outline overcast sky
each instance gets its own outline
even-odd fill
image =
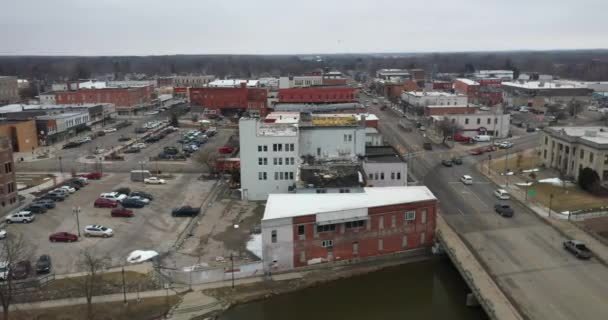
[[[216,53],[241,54],[408,52],[550,49],[608,48],[608,0],[557,1],[553,0],[442,0],[421,1],[399,0],[118,0],[0,0],[0,54],[105,55],[211,54]]]

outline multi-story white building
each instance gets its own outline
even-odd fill
[[[476,135],[492,135],[497,138],[508,138],[510,131],[510,114],[485,112],[479,112],[472,114],[448,114],[440,116],[431,116],[433,123],[437,123],[446,119],[459,125],[462,130],[461,134],[468,137],[472,137]]]
[[[52,105],[56,104],[56,97],[54,92],[46,92],[44,93],[40,93],[39,98],[39,103],[42,105]]]
[[[549,127],[544,129],[540,142],[541,152],[540,158],[545,166],[558,169],[566,175],[577,179],[580,170],[588,167],[594,170],[599,175],[600,179],[604,183],[608,181],[608,127]]]
[[[466,95],[456,94],[440,91],[411,91],[407,92],[403,92],[401,95],[401,100],[406,103],[410,106],[417,107],[425,107],[431,105],[449,105],[460,106],[468,104],[468,98]]]
[[[527,81],[520,80],[511,82],[503,82],[501,85],[503,92],[503,101],[510,106],[520,106],[543,107],[548,104],[566,104],[574,100],[580,101],[586,103],[591,101],[593,90],[585,84],[569,81]]]
[[[364,170],[367,175],[367,186],[372,187],[405,186],[407,186],[407,163],[401,158],[393,147],[389,146],[368,146],[366,149],[366,154],[363,163]]]
[[[215,80],[215,75],[186,75],[184,76],[177,76],[173,78],[173,87],[180,88],[184,88],[188,87],[193,88],[200,88],[205,87],[211,82]]]
[[[279,82],[279,88],[281,89],[301,87],[319,86],[323,84],[323,75],[310,75],[308,76],[298,76],[280,77]]]

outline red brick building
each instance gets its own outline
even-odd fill
[[[500,87],[503,81],[502,79],[494,78],[488,78],[484,79],[480,79],[476,80],[479,84],[481,86],[493,86]]]
[[[118,114],[129,114],[137,109],[147,107],[152,103],[154,89],[153,86],[142,86],[141,87],[115,88],[81,89],[70,91],[59,91],[55,93],[56,99],[56,104],[73,104],[96,103],[110,103],[114,104]]]
[[[9,138],[4,136],[0,136],[0,213],[3,214],[7,213],[18,205],[18,201],[17,197],[18,193],[17,189],[16,180],[15,169],[11,144]]]
[[[461,78],[454,80],[453,84],[453,88],[456,93],[462,94],[468,96],[470,102],[474,102],[478,100],[479,94],[479,90],[480,86],[478,82],[468,79]]]
[[[265,267],[274,270],[285,270],[318,263],[364,258],[429,247],[433,244],[437,210],[437,200],[427,187],[420,186],[413,187],[388,187],[366,188],[361,193],[331,193],[321,194],[307,193],[285,194],[270,194],[262,222],[262,244]]]
[[[335,87],[329,86],[327,87],[317,87],[295,88],[279,89],[279,103],[329,103],[352,102],[357,102],[357,91],[355,88],[347,87]]]
[[[441,90],[448,91],[452,90],[452,82],[448,81],[433,81],[432,84],[432,90]]]
[[[247,111],[255,115],[264,116],[267,114],[267,101],[268,91],[264,88],[248,88],[244,82],[240,87],[232,88],[220,87],[189,88],[189,93],[190,101],[193,106],[193,112],[199,112],[229,114],[237,114]]]
[[[437,105],[433,106],[425,106],[424,111],[425,116],[445,115],[448,114],[472,114],[476,112],[477,108],[473,107],[470,107],[466,105],[457,106],[451,105],[453,106],[447,105]]]

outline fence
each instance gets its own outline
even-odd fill
[[[217,267],[213,268],[207,267],[199,267],[176,269],[166,268],[162,267],[159,269],[161,274],[165,280],[175,284],[192,285],[196,285],[227,280],[231,280],[234,275],[234,279],[237,279],[256,276],[263,274],[263,263],[260,261],[251,263],[235,265],[233,270],[231,266],[225,267]]]

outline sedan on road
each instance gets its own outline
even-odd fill
[[[502,189],[496,189],[494,192],[494,194],[498,199],[503,200],[508,200],[510,199],[510,195],[509,194],[506,190]]]
[[[52,234],[51,234],[48,239],[52,242],[73,242],[78,241],[78,236],[74,234],[66,232],[59,232]]]
[[[94,207],[99,208],[103,207],[108,208],[116,208],[118,205],[117,201],[111,199],[103,198],[99,197],[101,198],[97,198],[94,203]]]
[[[167,182],[163,179],[161,179],[157,177],[150,177],[145,179],[144,178],[144,183],[147,184],[164,184]]]
[[[176,217],[179,216],[188,216],[190,217],[198,215],[200,212],[200,208],[196,208],[189,206],[181,206],[183,207],[176,208],[172,210],[172,216]]]
[[[450,160],[442,160],[442,165],[446,167],[451,167],[453,166],[453,162]]]
[[[111,210],[111,217],[133,217],[134,215],[133,210],[128,209],[124,208],[116,208]]]
[[[589,259],[592,257],[592,253],[583,242],[575,240],[567,240],[563,242],[563,245],[564,249],[568,250],[578,258],[581,259]]]
[[[508,205],[502,204],[496,204],[495,207],[495,211],[500,215],[504,217],[512,217],[514,213],[512,208]]]

